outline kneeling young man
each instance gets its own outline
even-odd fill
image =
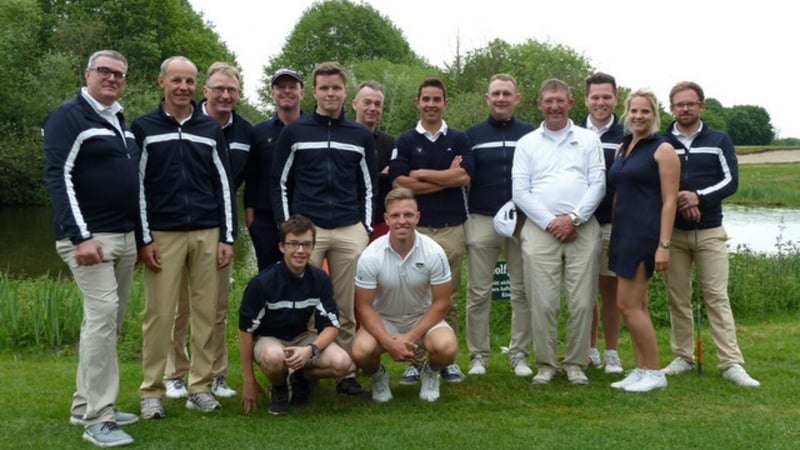
[[[360,256],[356,273],[356,311],[361,327],[355,336],[352,353],[355,364],[371,377],[373,401],[386,402],[392,399],[388,375],[380,360],[381,353],[388,352],[394,361],[411,361],[416,348],[421,345],[429,353],[429,361],[421,372],[420,398],[432,402],[439,398],[440,370],[454,361],[457,353],[457,340],[452,328],[443,320],[450,308],[451,275],[446,254],[442,248],[430,238],[415,231],[420,215],[412,191],[405,188],[397,188],[389,192],[385,199],[385,221],[389,228],[389,233],[373,241]]]
[[[246,413],[256,409],[259,387],[254,375],[253,362],[257,363],[271,383],[271,395],[270,414],[287,414],[290,405],[289,384],[291,384],[291,404],[298,406],[307,402],[312,381],[324,377],[342,377],[353,370],[353,364],[348,354],[334,342],[339,332],[339,320],[331,282],[324,271],[308,264],[315,243],[316,229],[309,219],[301,215],[294,215],[281,225],[279,248],[284,258],[261,272],[248,283],[240,308],[239,339],[243,378],[243,406]],[[308,324],[313,315],[316,333],[308,329]]]

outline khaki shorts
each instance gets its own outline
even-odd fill
[[[280,344],[284,347],[293,346],[300,346],[309,345],[315,341],[317,334],[310,331],[306,331],[292,340],[284,340],[270,336],[257,336],[254,346],[254,355],[260,355],[266,345],[276,343]]]
[[[383,323],[386,330],[389,335],[408,333],[413,327],[418,322],[419,318],[415,318],[404,322],[391,322],[384,318],[382,318]],[[441,320],[429,329],[419,340],[416,344],[421,348],[424,348],[424,339],[428,334],[437,329],[445,327],[452,331],[452,327],[444,320]]]
[[[609,248],[612,225],[610,223],[601,225],[601,250],[599,262],[599,276],[615,277],[617,276],[615,272],[611,271],[608,267],[609,261]]]

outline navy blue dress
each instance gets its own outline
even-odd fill
[[[609,184],[616,190],[616,201],[613,212],[612,231],[609,247],[609,268],[618,275],[628,278],[634,278],[639,264],[644,262],[647,279],[652,276],[655,264],[655,254],[659,241],[662,200],[658,165],[654,157],[655,150],[666,140],[661,134],[654,134],[639,141],[626,158],[625,153],[632,140],[632,136],[628,135],[624,139],[619,153],[609,171],[608,178]]]

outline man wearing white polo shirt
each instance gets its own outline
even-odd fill
[[[453,329],[443,320],[450,309],[451,275],[447,257],[442,247],[430,238],[417,232],[416,228],[420,215],[413,192],[406,188],[395,188],[385,198],[385,221],[389,228],[389,233],[373,241],[359,257],[355,281],[355,300],[358,319],[362,326],[354,338],[352,354],[354,363],[372,378],[372,399],[382,403],[392,399],[388,374],[380,361],[381,353],[388,352],[394,361],[411,361],[416,349],[421,346],[428,352],[428,361],[420,372],[420,399],[432,402],[439,398],[440,370],[454,362],[457,352],[457,341]]]

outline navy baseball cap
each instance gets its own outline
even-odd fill
[[[303,80],[299,73],[293,69],[289,68],[281,68],[272,75],[271,80],[271,86],[274,86],[278,80],[282,77],[289,77],[295,80],[300,83],[301,87],[303,86]]]

